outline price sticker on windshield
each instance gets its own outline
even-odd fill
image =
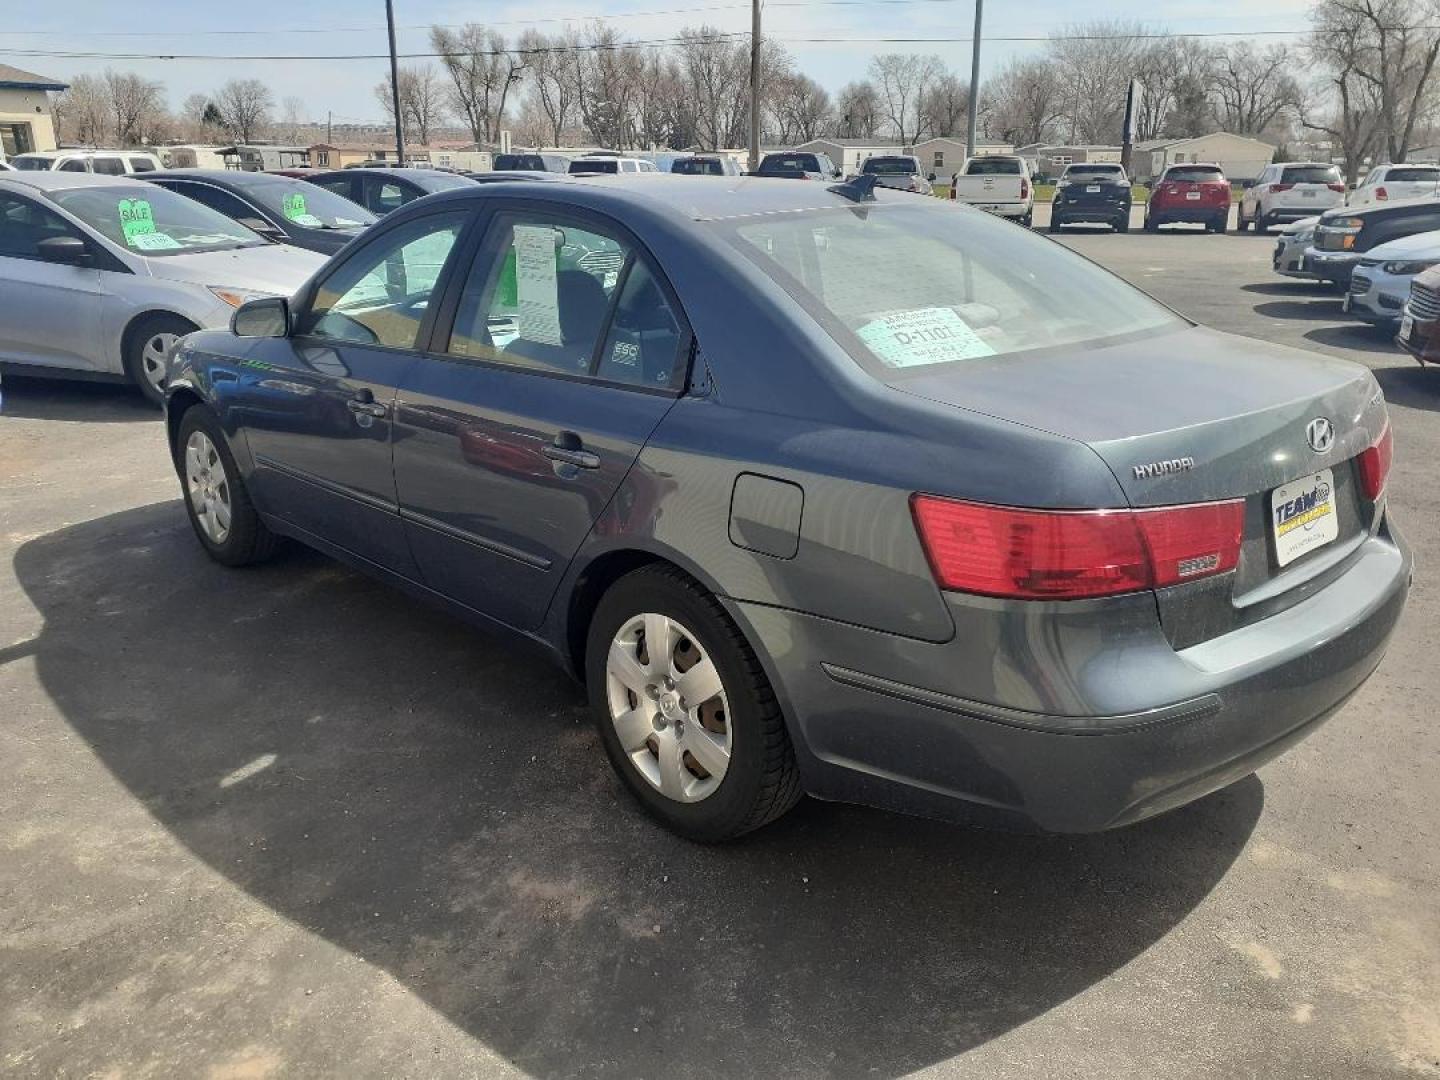
[[[308,212],[305,196],[301,193],[293,193],[282,197],[282,213],[289,220],[303,227],[320,227],[323,223],[320,218]]]
[[[933,307],[888,314],[859,328],[857,334],[865,344],[887,367],[902,368],[992,356],[996,351],[950,308]]]
[[[153,251],[178,249],[184,246],[179,241],[167,234],[158,232],[151,232],[138,234],[128,238],[128,243],[139,251]]]
[[[143,199],[123,199],[116,203],[124,241],[132,247],[140,247],[135,238],[156,233],[152,208],[149,202]]]

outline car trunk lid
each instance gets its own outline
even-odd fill
[[[1303,587],[1354,550],[1370,528],[1376,508],[1362,497],[1356,457],[1379,439],[1386,422],[1383,399],[1369,371],[1352,364],[1201,328],[1090,349],[1071,349],[948,366],[944,372],[893,379],[894,388],[1084,442],[1107,464],[1133,508],[1241,499],[1245,501],[1245,532],[1237,572],[1160,591],[1161,619],[1176,645],[1206,638],[1288,605],[1306,593]],[[1318,523],[1335,538],[1295,553],[1296,538],[1278,539],[1276,512],[1289,519],[1304,511],[1320,485],[1333,500],[1335,519]],[[1334,435],[1320,452],[1311,447],[1307,428],[1318,419],[1328,420]]]

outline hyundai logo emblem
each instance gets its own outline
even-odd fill
[[[1314,453],[1325,453],[1332,447],[1335,437],[1335,432],[1333,424],[1327,417],[1317,417],[1308,424],[1306,430],[1307,442]]]

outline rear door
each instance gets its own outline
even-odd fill
[[[1285,166],[1280,170],[1280,174],[1272,189],[1271,209],[1304,209],[1306,216],[1334,206],[1343,198],[1344,188],[1338,167],[1318,164]]]
[[[226,391],[255,463],[257,493],[264,509],[294,526],[385,569],[414,579],[417,575],[398,516],[391,461],[395,395],[404,375],[415,361],[417,343],[429,325],[435,292],[471,211],[453,208],[421,216],[374,235],[332,266],[297,312],[295,333],[290,338],[257,340],[245,361],[238,384]]]
[[[677,302],[652,260],[628,231],[607,217],[509,199],[496,203],[467,275],[457,275],[446,296],[430,352],[407,373],[399,394],[394,473],[406,534],[427,586],[504,623],[523,629],[537,627],[571,558],[630,470],[641,448],[680,392],[690,351],[690,336]]]

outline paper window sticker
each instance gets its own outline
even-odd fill
[[[904,368],[991,356],[996,351],[950,308],[932,307],[887,314],[861,327],[856,333],[865,344],[887,367]]]
[[[502,311],[514,311],[518,305],[516,254],[514,246],[507,251],[496,289],[494,307]]]
[[[127,238],[128,244],[141,251],[152,251],[181,249],[184,245],[166,233],[154,232],[136,234]]]
[[[514,229],[514,249],[516,257],[516,275],[519,336],[534,342],[558,346],[563,344],[559,319],[558,290],[554,228],[550,226],[516,225]]]
[[[117,209],[123,236],[127,244],[136,246],[134,238],[139,236],[156,233],[151,203],[143,199],[122,199],[117,202]]]

